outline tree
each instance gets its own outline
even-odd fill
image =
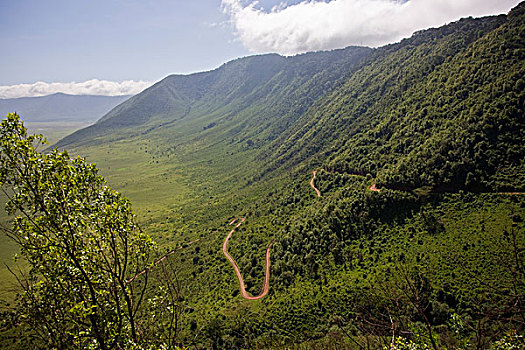
[[[10,113],[0,124],[0,185],[8,200],[6,210],[15,216],[11,228],[1,226],[3,231],[19,245],[22,258],[26,260],[30,267],[26,275],[16,275],[23,291],[17,301],[17,313],[35,332],[45,348],[128,348],[141,343],[137,317],[147,290],[147,272],[141,276],[143,283],[127,283],[131,278],[151,265],[151,258],[155,245],[151,238],[138,227],[129,201],[108,186],[94,165],[79,157],[71,159],[66,151],[42,153],[36,149],[46,143],[41,135],[28,135],[18,115]]]

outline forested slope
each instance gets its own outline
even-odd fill
[[[97,163],[110,184],[132,199],[140,225],[167,251],[177,250],[160,266],[169,266],[177,278],[181,294],[174,307],[177,312],[176,343],[195,348],[344,348],[422,348],[477,349],[522,346],[525,276],[522,260],[525,249],[524,146],[524,131],[525,3],[506,15],[476,19],[469,18],[438,28],[426,30],[400,42],[376,49],[354,48],[286,57],[266,55],[238,59],[212,71],[186,76],[170,76],[116,108],[91,127],[71,135],[58,144]],[[264,280],[265,247],[273,239],[269,293],[260,301],[243,300],[233,269],[220,250],[235,218],[244,218],[228,243],[228,251],[242,272],[248,294],[257,295]],[[369,191],[375,181],[382,191]],[[308,185],[313,180],[320,196]]]
[[[377,49],[355,48],[306,54],[287,58],[276,55],[253,56],[232,61],[215,70],[186,76],[170,76],[111,111],[94,125],[67,137],[56,146],[103,142],[147,134],[158,129],[180,128],[194,120],[200,119],[201,127],[190,132],[197,136],[206,129],[217,128],[216,134],[223,133],[225,124],[235,125],[235,137],[262,149],[259,157],[267,165],[261,174],[284,165],[289,168],[309,159],[334,171],[355,174],[370,174],[376,178],[379,186],[411,189],[422,188],[440,191],[464,190],[522,190],[523,150],[519,145],[520,133],[523,127],[524,80],[522,15],[516,9],[510,17],[499,16],[476,19],[467,18],[443,27],[422,31],[403,41]]]
[[[460,188],[474,190],[523,190],[523,160],[525,155],[520,140],[524,124],[524,50],[523,17],[517,9],[507,20],[504,16],[478,19],[465,19],[441,28],[421,32],[397,44],[378,49],[367,61],[344,85],[310,111],[293,135],[275,146],[281,163],[290,160],[294,164],[314,155],[330,170],[352,174],[371,174],[376,177],[379,185],[395,188],[415,188],[427,186],[436,190],[456,190]]]

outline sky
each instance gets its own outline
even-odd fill
[[[213,69],[232,59],[253,54],[274,52],[286,55],[292,55],[309,51],[327,50],[354,45],[377,47],[409,37],[414,31],[443,25],[463,17],[506,13],[521,1],[514,0],[259,0],[0,0],[0,48],[0,98],[44,95],[57,92],[76,94],[120,95],[134,94],[170,74],[184,74]]]

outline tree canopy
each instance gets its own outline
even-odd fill
[[[129,201],[108,186],[94,165],[79,157],[71,159],[66,151],[42,153],[37,149],[46,143],[42,136],[28,135],[18,115],[10,113],[0,126],[0,186],[9,199],[6,208],[9,213],[15,215],[11,228],[3,227],[4,231],[20,245],[22,258],[29,263],[30,268],[26,275],[17,277],[23,289],[19,302],[19,318],[25,320],[34,330],[43,346],[55,348],[126,348],[140,342],[139,329],[137,318],[148,283],[137,283],[137,287],[127,281],[148,266],[155,245],[150,236],[139,229]]]

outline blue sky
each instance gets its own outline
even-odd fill
[[[213,68],[225,61],[249,53],[239,41],[235,42],[231,29],[224,25],[213,25],[227,21],[227,17],[220,9],[220,1],[208,0],[163,0],[159,1],[145,0],[91,0],[87,1],[69,0],[0,0],[0,20],[3,28],[0,32],[0,43],[2,50],[0,61],[0,85],[31,83],[39,80],[48,81],[82,81],[94,78],[112,80],[157,80],[171,73],[184,73]]]
[[[140,88],[173,73],[187,73],[212,69],[231,59],[255,53],[274,52],[289,55],[307,51],[329,49],[354,45],[379,46],[409,36],[413,31],[440,25],[470,15],[478,16],[506,12],[520,0],[314,0],[289,0],[284,3],[278,0],[260,0],[256,4],[248,0],[0,0],[0,48],[0,98],[45,93],[49,87],[41,84],[41,90],[28,90],[27,86],[36,82],[54,83],[58,90],[59,83],[86,82],[89,87],[104,85],[101,94],[126,93],[125,86],[112,83],[127,81],[127,87],[142,80]]]

